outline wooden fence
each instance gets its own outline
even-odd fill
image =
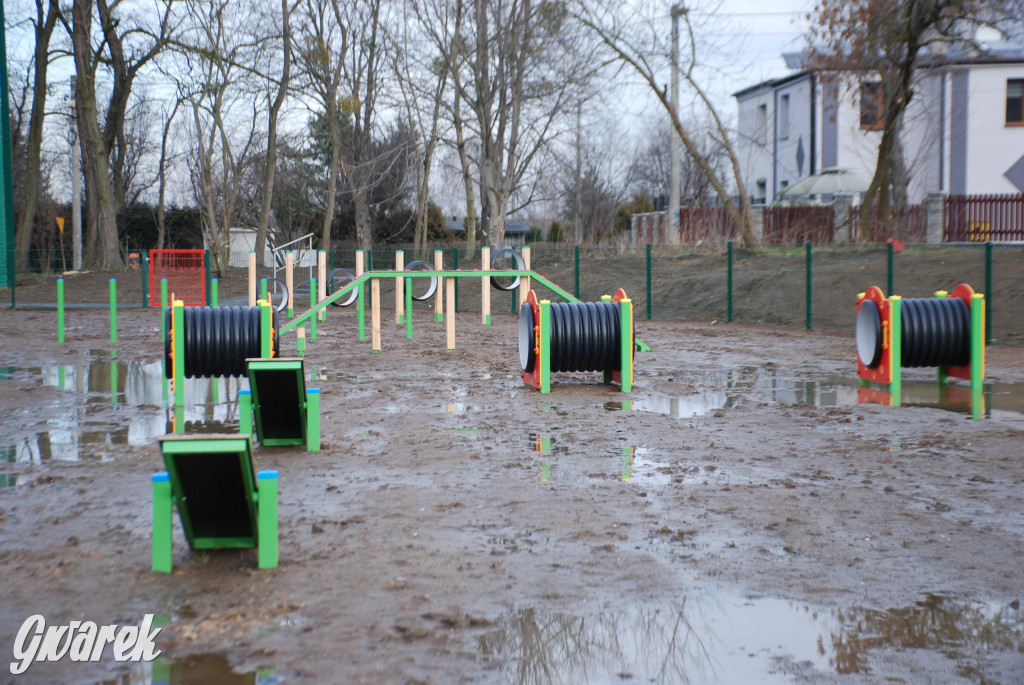
[[[951,242],[1024,241],[1024,194],[1007,194],[1003,195],[952,195],[945,198],[945,216],[943,242]]]

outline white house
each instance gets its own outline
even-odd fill
[[[982,51],[959,49],[926,57],[919,68],[914,96],[905,115],[902,141],[910,182],[908,190],[911,204],[921,202],[928,193],[970,194],[1024,193],[1024,48],[997,41]],[[758,202],[772,203],[785,187],[806,176],[836,166],[873,174],[877,159],[877,147],[881,137],[880,81],[875,79],[826,78],[804,67],[801,55],[783,55],[792,74],[760,83],[734,93],[738,106],[738,151],[747,192]]]

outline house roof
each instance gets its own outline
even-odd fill
[[[764,91],[773,90],[792,82],[798,81],[811,75],[811,71],[805,69],[786,76],[768,80],[762,82],[733,93],[733,97],[741,100]]]

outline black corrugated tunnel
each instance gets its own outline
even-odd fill
[[[554,303],[550,305],[551,318],[549,339],[550,349],[550,368],[551,372],[602,371],[621,370],[621,322],[620,305],[616,302],[585,303]],[[520,310],[519,335],[519,348],[521,365],[524,371],[532,372],[536,362],[533,309],[529,303],[525,303]]]
[[[247,372],[245,359],[261,357],[260,307],[183,307],[183,314],[184,365],[183,374],[187,378],[203,377],[245,376]],[[171,345],[172,307],[165,310],[166,329],[168,333],[165,343],[165,376],[172,379]],[[273,343],[275,356],[280,356],[280,338],[277,334],[278,322],[277,312],[272,312]]]
[[[937,367],[964,366],[970,362],[970,312],[967,303],[958,297],[948,298],[910,298],[901,300],[901,367]],[[881,361],[883,340],[880,313],[875,303],[864,299],[858,311],[856,323],[856,344],[859,359],[867,368],[876,368]]]

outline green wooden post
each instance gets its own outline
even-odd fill
[[[252,399],[250,390],[240,390],[238,397],[239,427],[239,433],[243,435],[252,435],[253,431]]]
[[[116,343],[117,337],[117,315],[116,292],[116,279],[112,278],[109,281],[109,295],[110,317],[110,343]]]
[[[902,297],[893,295],[889,298],[891,306],[890,350],[892,371],[892,379],[890,385],[890,393],[892,397],[892,406],[901,406],[902,400],[902,318],[901,314],[902,304]]]
[[[320,390],[317,388],[310,388],[306,390],[307,430],[306,443],[308,452],[319,452],[321,447],[320,408]]]
[[[985,289],[984,293],[985,297],[985,340],[987,344],[993,342],[992,331],[992,303],[993,291],[992,284],[993,262],[993,242],[987,241],[985,248]]]
[[[153,572],[172,573],[172,542],[173,536],[172,509],[173,499],[169,474],[165,471],[153,474],[152,479],[153,502],[152,517],[152,554],[151,559]]]
[[[310,279],[309,284],[310,307],[314,307],[317,303],[317,280],[315,277]],[[310,324],[310,339],[315,342],[317,338],[317,317],[315,315],[309,318]]]
[[[57,343],[65,343],[65,311],[64,288],[64,279],[60,277],[57,281]]]
[[[940,388],[944,388],[948,383],[948,368],[940,366],[937,369],[937,382]],[[935,294],[935,298],[940,299],[947,299],[948,294],[947,291],[937,291]]]
[[[297,351],[298,356],[303,357],[305,356],[306,341],[305,338],[305,328],[303,324],[303,327],[298,329],[297,335],[296,339]]]
[[[894,244],[890,241],[887,245],[887,288],[886,292],[890,295],[894,292]]]
[[[633,317],[631,300],[627,298],[620,301],[620,392],[631,392],[632,374],[633,335],[631,334]]]
[[[550,394],[551,355],[550,346],[551,308],[550,300],[543,300],[539,303],[541,316],[541,346],[539,364],[540,362],[540,378],[541,384],[540,393],[545,394]]]
[[[812,288],[812,244],[809,242],[805,242],[805,257],[806,265],[805,269],[806,275],[806,308],[805,323],[807,331],[812,329],[812,303],[813,299]]]
[[[651,245],[647,243],[646,248],[646,317],[648,321],[652,318],[652,258]]]
[[[258,488],[257,492],[258,514],[258,567],[262,569],[277,568],[278,561],[278,472],[274,470],[264,470],[257,473]]]
[[[172,322],[174,334],[173,339],[174,393],[175,407],[183,408],[185,403],[184,380],[184,364],[185,360],[184,351],[184,306],[182,300],[174,300],[172,308]]]
[[[260,307],[260,343],[261,357],[268,360],[272,355],[272,344],[273,342],[271,333],[272,325],[272,308],[268,301],[264,298]]]
[[[574,248],[574,295],[578,300],[580,297],[580,246],[576,245]],[[650,248],[648,245],[648,256],[650,253]]]
[[[603,372],[603,383],[607,385],[612,383],[612,376],[611,371],[607,370]],[[604,295],[600,297],[602,304],[606,305],[611,302],[611,296],[608,295]]]
[[[149,274],[148,270],[149,254],[148,250],[140,251],[140,264],[142,283],[141,282],[142,300],[142,306],[146,307],[150,306],[149,297]]]
[[[219,279],[213,278],[210,282],[210,307],[219,307]]]
[[[405,299],[405,317],[406,335],[407,339],[412,339],[413,335],[412,320],[413,303],[412,294],[412,278],[408,277],[405,277],[405,287],[404,291]]]
[[[733,270],[734,262],[733,241],[729,241],[727,245],[727,322],[733,322]]]

